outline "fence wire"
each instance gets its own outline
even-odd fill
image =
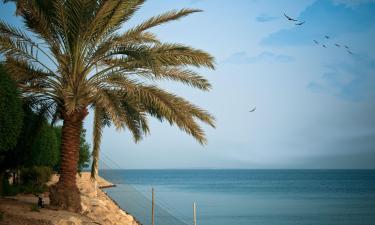
[[[113,177],[113,181],[118,186],[115,188],[106,190],[111,197],[115,199],[122,199],[122,201],[118,202],[121,208],[132,215],[143,225],[152,225],[152,202],[151,198],[152,194],[151,188],[150,190],[138,190],[135,186],[123,183],[121,178]],[[185,215],[178,210],[177,208],[163,200],[155,198],[154,205],[154,215],[155,225],[193,225],[194,223],[193,218]],[[122,169],[119,165],[109,157],[101,152],[99,162],[102,169]],[[155,190],[156,195],[158,190]]]

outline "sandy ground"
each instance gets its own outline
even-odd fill
[[[93,224],[114,225],[140,225],[133,217],[124,211],[111,199],[100,188],[115,186],[113,184],[100,177],[97,183],[90,181],[90,175],[87,171],[80,175],[82,176],[77,175],[77,184],[81,192],[81,203],[83,211],[81,214],[74,213],[62,210],[53,210],[49,205],[49,201],[48,192],[41,195],[46,206],[38,212],[32,211],[32,206],[37,205],[37,198],[33,195],[18,195],[14,197],[4,198],[0,198],[0,211],[3,215],[3,219],[0,221],[0,225],[27,225],[32,224],[39,225],[50,224],[55,225],[89,225]],[[50,185],[57,183],[59,177],[57,175],[53,175],[47,184]]]
[[[44,208],[38,210],[40,212],[32,211],[32,206],[36,204],[34,204],[14,199],[8,198],[2,198],[0,201],[0,210],[3,214],[3,218],[0,222],[1,225],[64,225],[83,224],[88,225],[101,224],[96,221],[86,216],[61,210],[58,211]]]

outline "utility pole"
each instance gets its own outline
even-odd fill
[[[154,213],[154,188],[152,188],[152,225],[155,225],[154,216],[155,216]]]
[[[196,204],[194,201],[193,206],[193,213],[194,225],[196,225]]]

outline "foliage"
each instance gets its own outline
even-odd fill
[[[8,180],[6,179],[2,179],[2,189],[3,189],[1,194],[4,196],[14,196],[18,194],[19,192],[19,186],[16,186],[10,185]]]
[[[44,183],[48,182],[52,174],[52,170],[50,167],[42,166],[31,166],[33,167],[23,168],[22,168],[20,173],[21,175],[21,182],[24,184],[28,184],[40,186],[46,184]]]
[[[45,184],[21,184],[23,185],[18,185],[19,187],[19,193],[30,194],[34,194],[34,195],[43,193],[47,191],[48,191],[48,186]]]
[[[21,168],[20,172],[21,183],[9,184],[9,180],[6,176],[2,179],[3,191],[1,194],[5,196],[13,196],[19,193],[33,194],[37,194],[42,193],[48,190],[48,188],[45,183],[48,182],[52,174],[52,170],[50,167],[40,166],[31,166],[33,167]]]
[[[22,119],[23,115],[22,104],[15,84],[5,71],[2,64],[0,64],[0,152],[8,150],[12,148],[16,145],[18,136],[21,130],[22,124]]]
[[[31,151],[32,151],[30,160],[33,166],[34,165],[48,166],[52,167],[56,165],[58,161],[59,153],[59,148],[55,131],[56,130],[45,121],[42,126],[38,135],[35,141],[32,146]]]
[[[2,166],[7,169],[11,168],[15,169],[21,166],[32,166],[36,165],[53,166],[57,163],[58,159],[59,149],[58,140],[54,132],[54,128],[49,125],[42,112],[35,113],[28,104],[24,104],[24,116],[22,128],[16,146],[5,154],[5,160]]]
[[[86,138],[86,130],[84,129],[83,128],[81,133],[80,140],[80,144],[79,157],[78,166],[78,170],[81,171],[85,168],[89,167],[90,156],[90,146],[86,141],[85,136]]]

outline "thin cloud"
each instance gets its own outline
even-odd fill
[[[341,5],[340,4],[350,7],[354,7],[362,4],[375,3],[375,0],[333,0],[333,3],[337,5]]]
[[[299,26],[293,26],[279,30],[270,34],[261,40],[262,45],[280,46],[311,45],[312,41],[327,34],[332,38],[338,37],[343,34],[354,33],[366,31],[375,25],[375,4],[372,3],[362,4],[355,7],[348,7],[343,4],[335,4],[330,1],[316,1],[302,12],[297,18],[299,21],[306,21],[306,24]]]
[[[255,56],[249,56],[246,52],[242,51],[243,52],[238,52],[233,54],[227,58],[223,63],[241,64],[265,63],[288,63],[294,61],[294,59],[292,56],[281,54],[277,54],[267,51],[265,51]]]
[[[273,21],[279,18],[280,17],[271,16],[267,14],[263,13],[256,17],[256,21],[259,22],[268,22]]]
[[[326,66],[327,71],[321,76],[319,80],[311,82],[307,86],[308,89],[314,92],[319,93],[331,94],[332,95],[337,96],[345,100],[352,101],[366,101],[375,95],[375,77],[372,75],[375,74],[375,61],[373,58],[366,56],[356,55],[352,57],[353,61],[351,62],[342,62],[331,64]]]

